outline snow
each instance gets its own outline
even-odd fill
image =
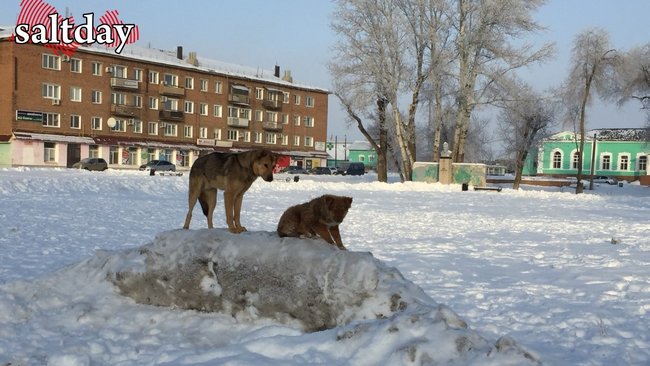
[[[577,196],[568,188],[526,186],[517,192],[506,187],[500,192],[462,191],[460,185],[373,182],[376,177],[304,176],[297,183],[280,173],[272,183],[256,181],[244,198],[242,222],[250,231],[238,236],[219,228],[224,226],[221,194],[215,215],[216,229],[207,231],[204,216],[196,209],[190,231],[179,230],[186,213],[187,176],[155,176],[129,171],[86,172],[77,170],[13,168],[0,171],[0,365],[285,365],[534,364],[536,357],[546,364],[597,365],[641,365],[650,363],[650,334],[647,319],[650,308],[650,218],[649,188],[635,184],[619,186],[597,185],[595,190]],[[260,268],[272,269],[275,260],[279,272],[292,274],[296,285],[327,278],[338,281],[316,284],[336,307],[334,327],[311,332],[300,319],[265,312],[263,286],[246,294],[243,308],[212,312],[143,304],[120,292],[117,273],[150,273],[152,268],[166,268],[197,257],[230,258],[225,264],[259,262]],[[277,238],[273,232],[284,209],[326,193],[353,196],[354,202],[340,230],[348,252],[338,251],[312,239]],[[209,275],[197,277],[195,287],[208,298],[226,298],[234,288],[220,278]],[[407,306],[387,306],[397,293]],[[326,277],[325,268],[337,268],[337,276]],[[303,295],[293,291],[286,304]]]

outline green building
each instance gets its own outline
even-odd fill
[[[647,137],[647,130],[639,128],[629,129],[596,129],[588,132],[585,140],[582,163],[582,173],[586,178],[591,174],[592,162],[592,155],[595,151],[594,168],[594,176],[603,175],[614,177],[618,180],[634,181],[639,180],[643,182],[650,178],[648,174],[648,160],[650,152],[650,141]],[[578,159],[579,135],[569,131],[564,131],[551,136],[543,140],[539,148],[537,155],[529,154],[529,158],[524,166],[523,175],[543,175],[557,177],[573,177],[577,176]]]

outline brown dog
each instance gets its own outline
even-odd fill
[[[213,214],[217,198],[217,189],[224,190],[224,203],[227,223],[230,233],[240,233],[247,230],[240,224],[240,213],[244,194],[258,177],[262,177],[266,181],[270,183],[273,179],[273,171],[278,157],[268,150],[252,150],[239,153],[221,153],[215,152],[198,158],[191,167],[189,179],[189,207],[183,228],[188,230],[192,216],[192,212],[197,200],[200,202],[203,212],[207,218],[208,228],[213,228]]]
[[[330,195],[324,195],[308,202],[290,207],[284,212],[279,221],[277,231],[280,237],[298,237],[303,236],[308,237],[319,236],[332,245],[336,245],[341,249],[346,250],[342,243],[339,228],[351,205],[353,198],[349,197]]]

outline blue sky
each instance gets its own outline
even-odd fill
[[[329,26],[333,3],[326,0],[285,0],[149,1],[118,0],[112,1],[86,0],[49,0],[63,15],[67,10],[79,20],[83,13],[95,12],[97,18],[107,10],[118,10],[123,21],[138,24],[140,31],[139,45],[172,50],[181,44],[186,52],[194,51],[205,57],[270,70],[277,64],[284,70],[291,70],[294,80],[317,87],[330,88],[331,84],[326,65],[332,54],[331,47],[335,42],[335,36]],[[612,44],[617,49],[626,50],[633,46],[650,43],[650,0],[551,0],[534,16],[547,30],[531,37],[534,43],[557,42],[557,59],[544,65],[523,70],[522,76],[541,90],[559,84],[567,74],[571,47],[575,35],[588,27],[602,27],[610,33]],[[588,114],[588,128],[623,127],[641,127],[645,122],[645,116],[632,101],[622,109],[612,105],[595,104]],[[355,126],[346,126],[344,115],[335,97],[331,95],[328,134],[347,135],[351,139],[362,138]],[[19,11],[20,0],[1,0],[0,24],[14,25]]]

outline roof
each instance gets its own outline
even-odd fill
[[[586,132],[586,140],[588,141],[592,140],[594,136],[601,141],[650,141],[650,129],[642,128],[613,128],[607,129],[603,128],[601,129],[594,129]],[[573,141],[576,135],[580,135],[572,131],[562,131],[546,138],[546,140],[560,141],[565,140],[569,140]]]
[[[170,65],[187,69],[242,78],[257,81],[275,84],[281,86],[305,89],[326,93],[331,93],[326,89],[299,83],[286,81],[281,78],[274,75],[274,71],[257,68],[201,57],[195,57],[198,61],[198,66],[189,63],[186,55],[183,60],[178,59],[176,52],[137,46],[133,44],[125,44],[123,51],[119,54],[115,53],[115,49],[104,45],[96,44],[92,44],[88,46],[81,46],[76,50],[82,52],[108,54],[113,57],[130,59],[161,64]],[[8,38],[13,34],[14,26],[4,26],[0,25],[0,40]]]

